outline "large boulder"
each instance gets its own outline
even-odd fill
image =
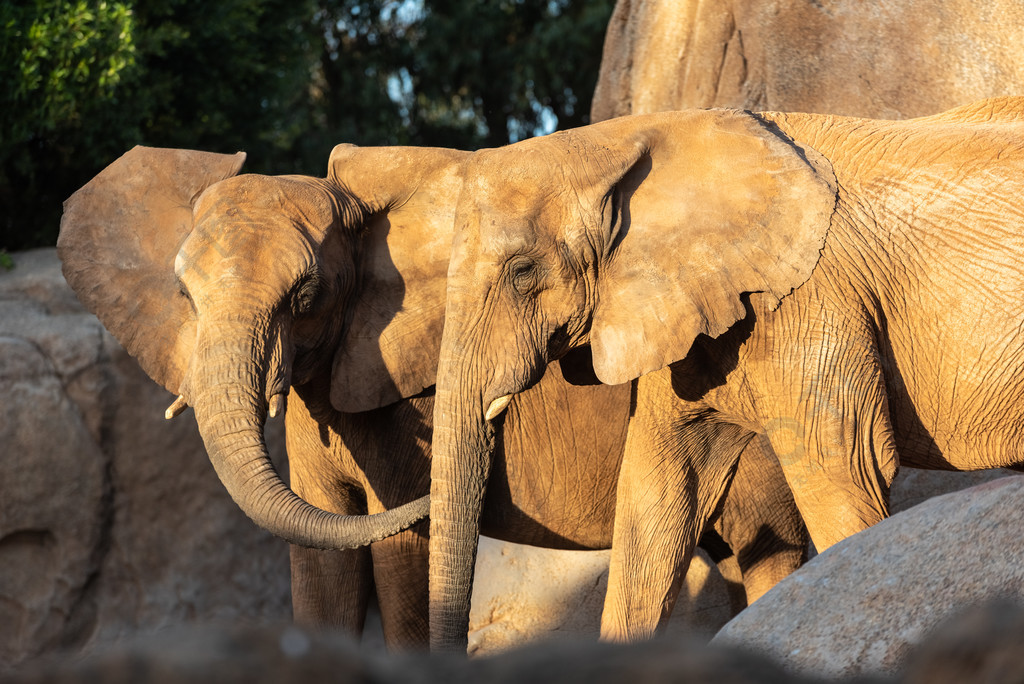
[[[57,648],[74,649],[184,622],[216,618],[281,619],[290,615],[287,545],[253,525],[232,502],[211,468],[191,412],[172,421],[163,420],[163,411],[174,398],[150,380],[90,313],[82,308],[61,275],[60,265],[53,248],[14,254],[15,269],[0,272],[0,396],[4,397],[0,436],[4,456],[0,464],[0,659],[9,665]],[[273,424],[268,439],[280,463],[284,434]]]
[[[470,619],[469,650],[471,654],[495,653],[541,640],[564,641],[588,637],[594,640],[598,638],[610,559],[610,551],[569,551],[546,549],[504,542],[482,537],[477,561]],[[668,635],[708,639],[734,615],[726,583],[717,568],[699,548],[691,564],[675,609],[666,629]]]
[[[1020,511],[1024,501],[1024,477],[1012,476],[930,499],[830,547],[773,588],[724,627],[712,640],[712,645],[748,647],[780,663],[791,672],[837,677],[891,673],[900,669],[912,648],[927,641],[928,634],[950,617],[972,607],[1007,599],[1024,604],[1024,538],[1020,531]]]
[[[1019,93],[1024,85],[1024,6],[1017,0],[875,0],[871,2],[840,2],[829,0],[618,0],[608,28],[591,114],[594,121],[628,114],[716,106],[761,110],[813,112],[896,119],[932,114],[982,98]]]

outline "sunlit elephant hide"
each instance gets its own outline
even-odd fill
[[[1020,331],[1024,325],[1020,199],[1024,184],[1024,97],[983,101],[935,116],[899,122],[816,115],[700,110],[626,117],[478,153],[469,163],[457,214],[437,386],[431,494],[431,639],[436,648],[462,648],[467,594],[479,496],[492,458],[494,423],[511,398],[536,382],[547,364],[575,348],[589,344],[595,376],[609,385],[640,378],[618,486],[611,569],[602,625],[604,638],[628,640],[650,636],[671,610],[695,542],[726,488],[738,455],[753,438],[768,438],[819,551],[887,516],[888,487],[899,465],[971,470],[1020,464],[1024,404]]]
[[[427,525],[414,523],[425,511],[429,486],[434,380],[439,352],[455,206],[468,153],[428,148],[359,148],[341,144],[331,153],[327,177],[238,175],[244,156],[138,147],[113,163],[67,202],[58,249],[69,284],[155,380],[179,397],[168,410],[169,417],[192,405],[210,456],[229,491],[250,518],[292,542],[293,603],[297,621],[361,630],[370,594],[375,590],[389,647],[427,646]],[[569,386],[556,368],[510,405],[482,518],[483,531],[503,540],[567,549],[597,549],[611,546],[617,482],[631,398],[630,387]],[[718,561],[734,553],[750,601],[802,563],[808,539],[779,467],[762,440],[747,448],[706,545]],[[266,419],[285,415],[291,488],[280,480],[266,457],[263,429]]]

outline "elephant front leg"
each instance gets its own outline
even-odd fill
[[[385,640],[389,650],[404,650],[427,649],[429,645],[428,612],[428,523],[424,521],[407,530],[373,544],[372,553],[375,583]]]
[[[358,638],[362,633],[369,599],[372,589],[372,577],[370,550],[366,548],[347,550],[319,550],[292,545],[291,550],[291,568],[293,619],[298,624],[310,627],[340,629]]]
[[[373,586],[371,552],[369,547],[341,550],[319,550],[292,545],[290,551],[293,618],[297,624],[319,628],[340,629],[358,638],[362,635],[367,609]],[[332,493],[309,464],[322,456],[316,451],[311,458],[309,452],[290,449],[291,487],[302,497],[313,505],[338,514],[349,515],[366,513],[365,494],[353,486],[335,486]]]
[[[766,423],[766,434],[778,458],[795,500],[818,552],[888,517],[889,488],[898,468],[898,457],[881,374],[872,368],[859,368],[843,373],[840,365],[835,374],[811,385],[811,390],[805,391],[799,403]]]
[[[753,434],[731,424],[716,421],[712,411],[697,412],[674,396],[667,374],[657,373],[638,380],[636,408],[630,426],[618,484],[608,588],[601,620],[601,639],[615,641],[635,641],[651,637],[670,617],[704,525],[714,514],[732,476],[738,456]]]

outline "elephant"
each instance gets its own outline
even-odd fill
[[[168,411],[169,418],[192,406],[214,468],[241,508],[259,524],[291,542],[293,610],[299,623],[361,631],[371,593],[376,590],[386,641],[393,649],[427,646],[427,526],[418,520],[429,489],[434,384],[444,315],[447,270],[462,170],[471,153],[443,149],[338,145],[330,155],[327,177],[239,175],[245,155],[137,147],[118,159],[66,202],[58,246],[65,276],[75,292],[156,381],[178,396]],[[617,483],[632,395],[630,386],[575,386],[564,382],[557,366],[510,406],[483,517],[483,531],[499,539],[563,549],[610,548]],[[781,471],[764,442],[747,448],[712,530],[702,543],[717,562],[737,562],[745,590],[736,603],[750,602],[804,561],[808,539]],[[291,489],[273,471],[262,437],[266,419],[284,415]],[[391,515],[384,528],[364,522]]]
[[[610,575],[601,628],[602,639],[633,640],[650,636],[671,610],[694,543],[727,485],[739,452],[758,435],[769,440],[818,552],[887,516],[888,487],[899,466],[971,470],[1019,464],[1023,400],[1019,332],[1024,322],[1020,196],[1024,169],[1024,98],[1008,97],[978,102],[929,117],[894,122],[811,114],[697,110],[628,116],[476,153],[466,166],[448,278],[448,299],[436,384],[430,515],[430,629],[433,649],[458,649],[463,646],[479,503],[493,453],[495,422],[514,396],[535,383],[549,363],[576,349],[589,348],[596,378],[613,385],[640,378],[618,483]]]

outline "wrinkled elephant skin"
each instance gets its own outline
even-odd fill
[[[376,590],[387,643],[395,648],[427,645],[427,523],[404,530],[417,516],[352,536],[342,530],[352,522],[396,511],[429,491],[434,379],[439,352],[455,206],[468,153],[426,148],[360,148],[340,144],[331,155],[327,177],[237,175],[243,156],[137,147],[110,166],[68,201],[59,245],[65,273],[74,290],[155,379],[179,397],[168,414],[193,404],[210,456],[235,499],[253,519],[291,541],[293,606],[297,621],[360,631],[371,592]],[[631,395],[628,387],[574,387],[553,368],[542,382],[510,404],[482,525],[490,535],[510,541],[568,549],[608,548],[611,544],[617,476],[624,446]],[[760,448],[750,448],[741,460],[736,482],[716,522],[716,531],[734,551],[711,542],[711,555],[720,560],[734,552],[750,601],[802,563],[807,537],[777,463]],[[262,429],[267,416],[285,414],[291,491],[281,483],[265,458]]]
[[[1018,355],[1023,318],[1019,197],[1024,175],[1024,99],[999,97],[926,118],[895,122],[812,115],[709,110],[626,117],[478,153],[469,163],[457,215],[437,388],[431,496],[431,638],[438,648],[459,648],[479,507],[491,460],[495,419],[505,402],[537,380],[546,365],[570,349],[589,343],[597,378],[612,385],[640,377],[619,483],[609,587],[601,628],[604,639],[635,639],[649,636],[670,611],[696,540],[728,484],[739,453],[755,435],[765,437],[779,460],[818,550],[885,518],[889,485],[899,465],[947,469],[978,469],[1019,464],[1024,386]]]

